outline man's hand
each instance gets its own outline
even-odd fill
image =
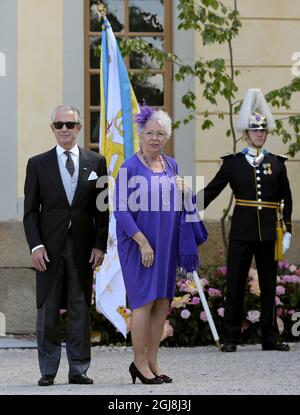
[[[37,249],[31,254],[32,263],[36,270],[43,272],[47,270],[47,267],[45,261],[48,262],[50,262],[47,252],[45,248],[46,247],[42,247]]]
[[[285,254],[285,253],[290,247],[292,237],[291,233],[287,232],[285,232],[283,236],[282,246],[283,250],[283,254]]]
[[[93,248],[91,254],[90,258],[89,263],[92,263],[93,261],[92,268],[93,269],[94,269],[101,265],[102,265],[104,258],[105,254],[102,250],[95,248]]]

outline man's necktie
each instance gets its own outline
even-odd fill
[[[67,158],[65,166],[69,173],[71,177],[72,177],[75,171],[74,163],[72,159],[70,151],[65,151],[64,153],[66,154]]]

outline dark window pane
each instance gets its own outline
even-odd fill
[[[129,0],[129,27],[131,32],[163,32],[164,12],[164,8],[163,4],[161,0]]]
[[[101,2],[106,5],[108,12],[107,17],[111,25],[114,32],[120,32],[124,30],[125,13],[124,12],[124,0],[107,0]],[[96,0],[90,0],[90,31],[95,32],[101,32],[102,30],[101,24],[98,17],[97,11],[97,7],[98,1]]]
[[[90,115],[91,115],[90,120],[91,118],[91,143],[95,143],[98,144],[99,142],[99,137],[100,119],[100,112],[91,112]]]
[[[138,101],[140,103],[142,103],[144,99],[147,105],[156,106],[164,106],[163,83],[163,75],[161,74],[149,75],[146,79],[138,75],[133,75],[131,79],[132,85]]]
[[[94,74],[96,75],[91,75],[90,79],[91,93],[91,100],[90,105],[93,106],[99,106],[100,104],[100,78],[99,74]]]
[[[100,36],[96,36],[94,37],[90,37],[90,68],[95,69],[99,69],[100,67],[100,58],[101,42],[101,38]]]
[[[159,68],[159,64],[147,56],[146,55],[132,52],[130,55],[130,68],[135,69],[140,69],[149,68],[154,69]],[[143,37],[138,39],[142,39],[147,42],[150,46],[151,47],[156,48],[160,48],[158,49],[163,50],[164,46],[164,42],[163,38],[146,37]]]
[[[101,40],[102,42],[101,36],[91,36],[90,39],[90,68],[93,69],[100,69],[101,46]],[[118,45],[120,45],[121,39],[120,37],[116,37],[116,42],[117,40]]]

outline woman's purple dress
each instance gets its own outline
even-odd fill
[[[176,270],[178,258],[178,233],[180,213],[180,194],[174,182],[174,174],[166,162],[166,171],[169,179],[167,180],[164,172],[160,173],[154,173],[143,164],[136,154],[123,163],[116,182],[115,203],[115,213],[119,257],[128,299],[131,309],[139,308],[154,300],[162,298],[173,299],[175,291],[176,277]],[[142,266],[141,255],[138,245],[131,237],[139,231],[142,232],[148,240],[154,252],[154,264],[149,268]],[[134,196],[138,190],[141,196],[136,198],[137,203],[142,203],[143,207],[137,210],[129,205],[129,200],[135,200]],[[178,169],[175,159],[167,157],[168,161],[177,174]],[[170,189],[171,196],[168,211],[164,211],[166,207],[166,192]],[[158,187],[157,179],[163,177],[168,185]],[[141,176],[148,186],[138,184],[139,180],[132,176]],[[127,181],[120,177],[126,171],[122,169],[127,169]],[[150,206],[157,206],[157,210],[151,210]],[[128,195],[123,191],[127,189]],[[130,187],[127,186],[130,179]],[[163,206],[162,198],[165,202]]]

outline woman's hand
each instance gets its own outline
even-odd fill
[[[178,190],[184,193],[184,194],[188,194],[189,192],[189,187],[187,181],[183,178],[179,176],[176,176],[175,180]]]
[[[133,239],[138,243],[141,254],[142,264],[146,267],[148,268],[152,266],[154,262],[154,252],[152,248],[147,239],[142,232],[138,231],[133,237]]]
[[[146,268],[148,268],[152,266],[154,262],[154,252],[148,241],[144,241],[140,246],[141,255],[142,263]]]

